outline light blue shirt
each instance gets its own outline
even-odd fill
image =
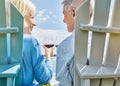
[[[57,55],[56,64],[57,62],[56,67],[56,80],[59,81],[60,85],[61,86],[73,86],[73,64],[74,50],[74,32],[72,35],[68,37],[60,43],[60,44],[57,49]]]
[[[23,49],[23,86],[33,86],[33,80],[35,79],[40,85],[41,86],[41,84],[46,83],[48,83],[52,78],[52,74],[53,74],[52,70],[52,66],[50,61],[45,59],[44,58],[43,53],[42,55],[41,48],[42,50],[41,46],[35,38],[31,35],[24,34]]]

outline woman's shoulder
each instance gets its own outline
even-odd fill
[[[25,44],[26,42],[28,45],[28,43],[33,45],[36,46],[34,45],[39,45],[38,41],[37,40],[34,36],[26,34],[25,33],[23,39]]]

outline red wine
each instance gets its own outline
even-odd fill
[[[53,47],[55,45],[51,44],[44,45],[48,48]]]

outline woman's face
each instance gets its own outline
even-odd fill
[[[26,22],[25,27],[27,26],[27,28],[28,30],[27,29],[28,33],[31,33],[34,26],[36,26],[35,22],[34,21],[34,13],[33,12],[29,12],[26,16],[25,14],[25,24]]]

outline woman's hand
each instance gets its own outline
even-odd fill
[[[53,56],[53,51],[54,47],[52,46],[53,47],[49,47],[49,48],[44,45],[43,46],[43,47],[45,50],[46,59],[51,59],[49,58]]]

